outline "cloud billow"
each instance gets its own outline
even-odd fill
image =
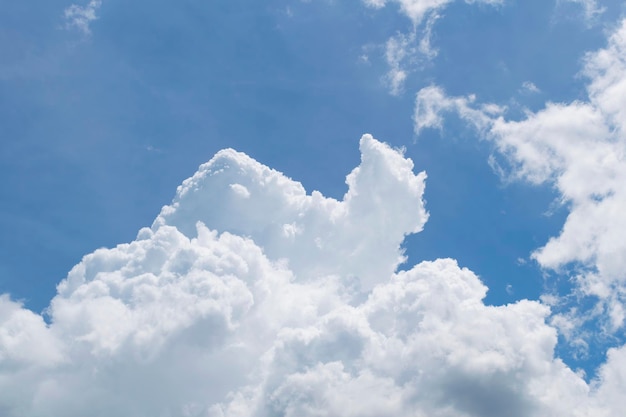
[[[419,232],[428,218],[423,203],[425,173],[414,174],[412,160],[366,134],[361,140],[361,164],[347,176],[348,191],[341,202],[305,191],[298,183],[238,152],[223,150],[181,185],[172,204],[163,208],[151,228],[143,228],[135,241],[89,254],[61,282],[49,308],[50,323],[5,296],[0,297],[0,413],[6,417],[86,416],[256,417],[375,416],[483,417],[540,415],[569,416],[619,416],[619,393],[623,391],[625,350],[611,350],[598,379],[589,385],[554,355],[556,329],[546,323],[550,308],[538,302],[525,300],[505,306],[486,306],[483,302],[487,289],[475,274],[448,258],[421,263],[398,273],[397,266],[405,260],[400,246],[406,234]]]

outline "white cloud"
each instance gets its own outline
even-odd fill
[[[545,323],[549,308],[529,300],[498,307],[483,304],[487,289],[474,274],[448,258],[419,264],[405,272],[393,272],[402,258],[399,246],[405,234],[419,231],[426,220],[422,199],[425,174],[414,175],[412,161],[366,134],[361,140],[362,164],[347,177],[349,188],[342,202],[315,193],[307,195],[301,185],[231,149],[219,153],[180,186],[173,204],[164,208],[152,227],[142,229],[134,242],[88,254],[60,285],[48,311],[51,324],[4,296],[0,298],[0,410],[5,417],[159,416],[172,417],[329,416],[480,417],[544,415],[557,416],[619,416],[622,408],[624,348],[612,350],[596,381],[589,385],[554,356],[556,330]],[[297,231],[285,236],[285,225]]]
[[[505,156],[513,177],[536,184],[550,183],[559,193],[570,212],[559,236],[551,239],[532,255],[543,267],[558,271],[567,266],[577,267],[574,277],[582,294],[596,296],[605,301],[608,330],[614,331],[624,325],[623,303],[626,299],[626,241],[622,232],[626,229],[626,83],[626,19],[609,38],[607,47],[586,56],[583,73],[589,78],[588,100],[569,103],[547,103],[543,110],[529,114],[521,121],[512,121],[486,112],[472,103],[472,98],[448,97],[437,87],[426,88],[418,93],[415,117],[416,133],[426,127],[440,127],[442,123],[441,111],[457,111],[462,117],[481,131],[483,135],[493,141],[499,154]]]
[[[385,56],[389,69],[385,77],[392,95],[398,95],[402,92],[407,75],[407,70],[404,66],[406,58],[415,54],[415,48],[413,45],[415,41],[415,32],[407,35],[399,34],[393,37],[389,38],[385,46]]]
[[[102,3],[101,0],[91,0],[87,5],[83,6],[73,4],[64,10],[64,16],[66,23],[66,28],[75,28],[87,35],[91,33],[90,26],[91,22],[97,19],[97,12]]]
[[[398,95],[402,93],[408,75],[421,63],[430,61],[437,56],[438,51],[432,44],[433,29],[436,22],[440,17],[439,12],[455,0],[362,0],[366,5],[375,8],[382,8],[388,3],[398,3],[402,14],[408,17],[412,24],[412,28],[405,33],[400,33],[389,38],[384,46],[384,55],[389,68],[384,78],[385,83],[388,84],[391,95]],[[495,5],[502,4],[505,0],[464,0],[467,4],[480,3]]]
[[[506,111],[504,107],[491,104],[479,106],[474,105],[476,97],[472,95],[465,97],[449,97],[439,86],[430,86],[422,89],[417,93],[415,111],[413,117],[415,134],[419,134],[424,128],[433,128],[442,129],[444,120],[442,115],[447,112],[456,112],[464,119],[481,131],[486,129],[492,125],[494,117],[499,115]]]
[[[389,69],[385,77],[385,81],[389,87],[391,95],[400,95],[403,91],[406,80],[408,76],[419,62],[429,61],[436,57],[438,52],[432,45],[431,39],[434,25],[440,16],[433,12],[428,18],[419,36],[417,27],[405,34],[400,33],[388,39],[385,45],[385,58]]]
[[[444,8],[456,0],[361,0],[368,6],[378,8],[384,7],[387,3],[397,3],[400,7],[402,13],[406,15],[415,25],[419,25],[424,19],[428,15]],[[505,0],[464,0],[467,4],[482,3],[492,5],[497,5],[502,4]]]
[[[541,91],[535,84],[529,81],[525,81],[522,85],[521,89],[520,91],[524,93],[530,94],[534,94],[542,92]]]
[[[62,358],[61,346],[49,333],[42,317],[22,308],[21,304],[11,301],[7,295],[1,295],[0,300],[0,359],[3,363],[22,364],[32,364],[45,366],[58,364]]]
[[[424,27],[423,31],[422,36],[419,42],[418,49],[419,53],[427,59],[430,60],[436,57],[438,53],[438,51],[432,44],[433,29],[436,22],[441,16],[436,13],[431,13],[428,18]]]
[[[362,164],[347,177],[349,189],[342,202],[323,197],[317,190],[308,196],[301,185],[233,150],[221,151],[192,177],[182,184],[172,205],[165,207],[155,221],[153,229],[170,224],[189,237],[193,237],[198,220],[220,231],[227,231],[252,238],[273,259],[286,258],[289,268],[302,278],[336,274],[358,278],[365,289],[369,288],[383,276],[389,276],[404,259],[399,248],[406,234],[420,231],[428,218],[421,199],[424,191],[425,173],[412,175],[413,164],[397,152],[366,135],[361,141]],[[247,198],[244,205],[234,187],[247,189]],[[298,230],[297,237],[284,235],[285,225]]]

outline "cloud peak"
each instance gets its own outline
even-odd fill
[[[365,288],[371,288],[381,276],[389,276],[404,259],[399,249],[406,235],[420,231],[428,218],[423,201],[425,173],[414,174],[412,161],[369,135],[365,135],[360,139],[361,165],[347,176],[348,191],[342,201],[326,198],[316,191],[309,195],[300,184],[240,153],[230,150],[221,151],[180,186],[172,205],[164,207],[152,226],[154,230],[164,225],[172,225],[191,238],[195,232],[195,222],[200,221],[221,232],[226,231],[250,237],[273,259],[288,259],[290,268],[299,276],[304,277],[339,274],[358,278]]]

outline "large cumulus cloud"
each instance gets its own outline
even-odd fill
[[[612,350],[596,381],[589,385],[555,356],[556,330],[545,323],[550,309],[538,302],[525,300],[507,306],[486,306],[483,302],[487,289],[474,274],[448,258],[418,264],[407,271],[396,272],[397,265],[404,260],[400,246],[405,235],[419,231],[427,219],[423,204],[425,174],[414,174],[412,161],[367,134],[361,140],[362,164],[347,177],[349,189],[341,202],[314,192],[309,196],[298,183],[234,150],[221,151],[180,186],[173,204],[164,208],[151,227],[142,229],[134,242],[88,254],[61,282],[48,310],[49,324],[6,296],[0,297],[0,414],[7,417],[88,416],[232,416],[432,416],[618,416],[625,350]]]

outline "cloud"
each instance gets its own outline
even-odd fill
[[[403,257],[399,246],[406,234],[420,231],[427,218],[422,199],[425,175],[413,173],[413,163],[397,151],[365,134],[360,142],[362,162],[347,178],[349,189],[342,201],[326,198],[317,192],[307,195],[300,184],[234,150],[221,151],[180,186],[172,204],[163,208],[151,228],[142,228],[135,241],[89,254],[61,282],[47,312],[50,324],[5,296],[0,297],[0,409],[4,417],[97,416],[247,417],[252,416],[381,416],[481,417],[542,415],[569,416],[621,416],[621,393],[624,389],[624,349],[611,350],[598,378],[590,386],[554,355],[556,329],[545,323],[550,309],[538,302],[524,300],[505,306],[486,306],[483,302],[487,289],[473,273],[449,258],[421,263],[406,271],[394,272]]]
[[[572,276],[581,295],[598,297],[606,303],[607,330],[614,331],[623,327],[625,318],[626,284],[626,243],[622,231],[626,229],[626,192],[623,185],[626,181],[626,28],[626,19],[610,37],[606,47],[586,55],[583,72],[588,78],[588,100],[568,103],[547,103],[545,108],[535,113],[529,112],[524,119],[517,121],[505,119],[502,114],[491,114],[475,104],[472,97],[449,97],[438,87],[428,87],[418,93],[414,119],[416,132],[427,127],[441,127],[443,111],[455,111],[495,144],[498,154],[504,157],[511,177],[535,184],[550,184],[558,191],[569,213],[560,235],[552,238],[532,255],[542,267],[560,272],[573,267]]]
[[[389,38],[384,46],[384,56],[389,69],[384,77],[384,82],[388,85],[391,95],[400,95],[403,91],[407,76],[421,63],[428,62],[437,56],[438,51],[431,43],[435,23],[441,17],[439,12],[455,0],[362,0],[365,5],[375,8],[381,8],[390,3],[398,3],[400,7],[400,12],[410,19],[412,28],[405,33],[399,33]],[[495,5],[502,4],[505,0],[464,0],[467,4],[480,3]]]
[[[318,193],[307,195],[299,184],[233,150],[222,151],[180,186],[173,204],[164,208],[152,227],[141,230],[136,241],[88,254],[60,285],[49,310],[51,325],[6,297],[0,298],[0,408],[6,416],[158,415],[171,416],[368,416],[389,415],[410,416],[591,415],[603,411],[617,415],[610,407],[620,403],[620,365],[625,353],[614,349],[593,390],[553,355],[557,332],[544,322],[550,310],[537,302],[527,301],[500,307],[486,307],[482,301],[487,289],[472,272],[447,259],[422,263],[405,272],[393,273],[402,258],[399,246],[404,234],[419,231],[426,220],[422,199],[425,175],[412,173],[412,161],[367,135],[361,140],[362,164],[347,177],[349,188],[343,202],[325,198]]]
[[[385,78],[392,95],[398,95],[402,92],[407,75],[407,70],[403,64],[407,57],[415,54],[415,48],[413,44],[415,41],[415,33],[411,33],[407,35],[399,34],[393,37],[389,38],[385,46],[385,58],[389,67],[389,70],[386,75]]]
[[[456,0],[362,0],[365,5],[375,8],[381,8],[390,3],[397,4],[402,14],[409,18],[413,27],[405,33],[400,33],[389,38],[384,46],[384,56],[389,68],[384,77],[384,82],[388,85],[391,95],[400,95],[403,91],[405,83],[410,73],[421,63],[430,61],[437,56],[438,51],[431,43],[435,23],[441,16],[441,12]],[[583,8],[585,17],[589,21],[603,13],[605,9],[597,4],[597,0],[557,0],[561,2],[568,2],[578,4]],[[465,4],[483,4],[495,6],[504,4],[506,0],[465,0]],[[521,91],[527,93],[537,93],[541,91],[531,82],[526,81],[523,85]]]
[[[369,289],[383,276],[389,276],[404,259],[399,249],[406,234],[420,231],[428,218],[422,200],[426,173],[412,174],[413,162],[401,157],[399,153],[366,135],[361,141],[362,164],[346,177],[349,189],[342,202],[323,197],[317,190],[308,196],[303,187],[281,174],[262,165],[243,154],[230,150],[221,151],[192,177],[182,184],[172,205],[164,207],[152,228],[168,225],[173,226],[190,238],[196,234],[196,222],[201,221],[215,229],[250,237],[273,259],[284,258],[292,271],[302,278],[336,274],[355,277],[365,289]],[[220,205],[208,211],[205,207],[215,207],[217,201]]]
[[[91,22],[97,19],[97,12],[102,3],[101,0],[91,0],[88,4],[84,6],[73,4],[65,9],[64,12],[65,24],[66,28],[76,28],[84,34],[87,35],[91,33],[90,26]]]
[[[584,15],[587,20],[591,20],[595,18],[604,13],[605,9],[604,7],[599,6],[597,0],[558,0],[558,2],[571,3],[578,4],[583,9]]]
[[[473,95],[465,97],[448,97],[440,87],[433,85],[422,89],[417,93],[415,110],[413,117],[415,133],[419,135],[422,130],[426,128],[433,128],[442,129],[444,120],[443,115],[447,112],[456,112],[465,120],[481,131],[488,129],[492,124],[495,117],[504,113],[505,108],[500,106],[490,104],[478,106],[474,105],[477,98]]]
[[[401,12],[407,16],[415,25],[419,25],[428,15],[439,10],[441,10],[454,1],[455,0],[361,0],[368,6],[376,8],[381,8],[385,6],[389,3],[396,3],[399,5]],[[497,5],[502,4],[505,0],[465,0],[466,4],[482,3],[490,5]]]
[[[412,31],[405,34],[400,33],[388,39],[385,45],[385,59],[389,68],[388,72],[385,76],[385,81],[389,87],[391,95],[399,95],[403,92],[405,82],[409,74],[419,62],[429,61],[436,57],[438,52],[432,45],[431,39],[434,25],[440,16],[436,13],[432,13],[426,22],[418,38],[418,30],[415,26]]]
[[[520,91],[527,94],[533,94],[540,93],[541,91],[535,84],[529,81],[525,81],[522,85]]]

